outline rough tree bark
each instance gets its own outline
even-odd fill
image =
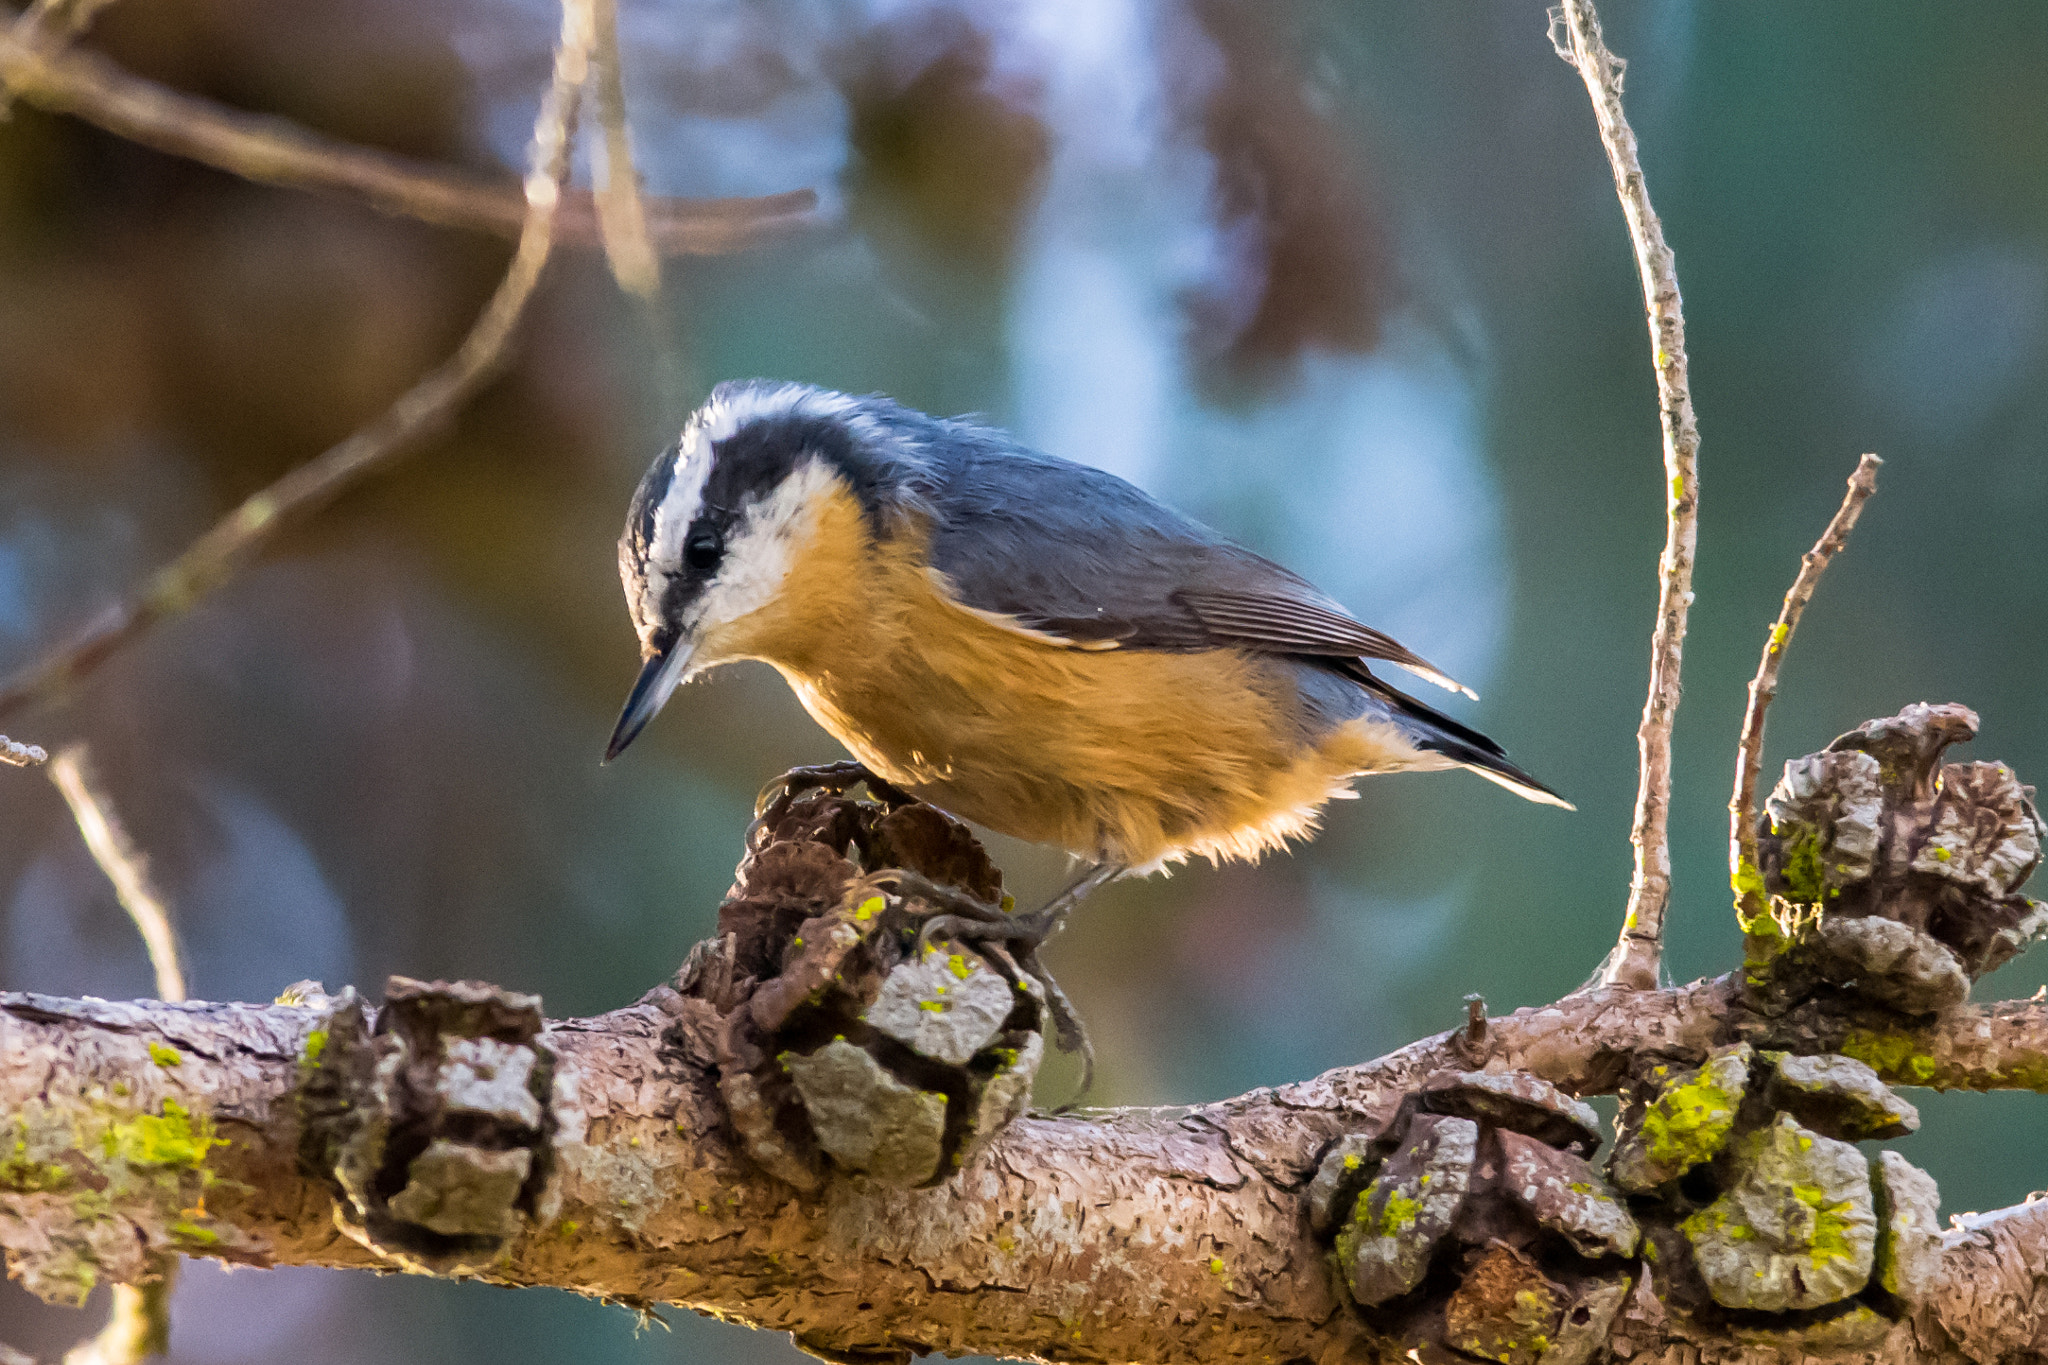
[[[714,1044],[672,993],[606,1016],[549,1022],[534,1041],[553,1059],[550,1154],[556,1175],[541,1217],[525,1221],[497,1264],[468,1273],[503,1285],[554,1285],[631,1304],[677,1304],[797,1335],[801,1344],[842,1356],[880,1359],[930,1351],[1093,1361],[1335,1360],[1366,1352],[1369,1342],[1334,1292],[1324,1249],[1306,1227],[1304,1188],[1333,1138],[1378,1129],[1405,1088],[1443,1068],[1521,1068],[1580,1092],[1607,1089],[1644,1056],[1687,1063],[1738,1037],[1804,1052],[1829,1052],[1860,1031],[1898,1040],[1887,1080],[1975,1089],[2048,1086],[2048,1002],[1962,1008],[1914,1030],[1840,1006],[1775,1020],[1749,1013],[1733,976],[1655,992],[1605,988],[1489,1021],[1477,1046],[1460,1030],[1420,1041],[1374,1062],[1208,1106],[1022,1119],[940,1187],[909,1192],[846,1176],[807,1196],[757,1169],[738,1148],[718,1095]],[[331,1186],[301,1166],[301,1087],[323,1014],[317,1005],[114,1004],[12,993],[0,997],[0,1140],[0,1234],[17,1272],[44,1293],[81,1294],[94,1274],[132,1273],[148,1245],[245,1263],[372,1267],[389,1263],[339,1230]],[[2015,1360],[2048,1348],[2048,1202],[1974,1217],[1945,1236],[1941,1293],[1887,1341],[1882,1360]],[[1678,1361],[1737,1352],[1735,1343],[1686,1340],[1645,1312],[1627,1326],[1633,1357]]]

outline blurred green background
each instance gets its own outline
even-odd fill
[[[8,719],[8,733],[49,746],[85,738],[174,901],[195,996],[264,999],[301,976],[374,987],[389,973],[493,979],[576,1014],[630,1002],[711,927],[756,788],[779,769],[836,753],[767,668],[741,668],[686,691],[620,765],[595,762],[636,663],[612,552],[627,496],[646,463],[718,378],[778,375],[991,417],[1052,451],[1112,468],[1291,564],[1485,695],[1453,707],[1580,804],[1576,816],[1526,804],[1462,774],[1373,780],[1297,855],[1104,891],[1048,953],[1097,1037],[1101,1103],[1201,1102],[1365,1058],[1456,1021],[1468,990],[1501,1012],[1571,990],[1595,967],[1620,919],[1662,504],[1656,415],[1637,280],[1582,88],[1548,48],[1541,2],[1422,6],[1333,0],[625,0],[627,87],[649,190],[672,196],[820,189],[819,224],[742,255],[672,261],[654,314],[622,302],[592,252],[558,258],[506,379],[404,468],[361,487],[196,612],[157,631],[55,706]],[[1738,954],[1725,883],[1725,806],[1744,685],[1779,597],[1863,450],[1885,456],[1882,490],[1806,618],[1773,713],[1767,768],[1914,700],[1969,702],[1985,719],[1975,754],[2048,775],[2043,511],[2048,511],[2048,9],[2031,0],[1948,9],[1884,2],[1767,6],[1610,0],[1604,11],[1684,288],[1703,446],[1703,525],[1678,751],[1671,970],[1679,980],[1726,969]],[[504,244],[236,180],[25,108],[0,125],[0,668],[25,663],[252,491],[367,420],[455,343],[507,259]],[[484,170],[518,164],[557,19],[542,0],[124,0],[91,41],[151,78],[349,139]],[[173,1358],[195,1361],[795,1359],[785,1339],[673,1313],[670,1333],[572,1296],[298,1270],[235,1273],[194,1264],[178,1290]],[[151,990],[143,953],[45,781],[0,773],[0,985],[127,998]],[[1915,1096],[1928,1125],[1900,1148],[1939,1178],[1949,1212],[2012,1203],[2048,1182],[2035,1096]],[[0,1287],[0,1340],[53,1355],[99,1319],[42,1305]],[[1020,900],[1054,888],[1059,858],[996,841]],[[1979,988],[2024,996],[2048,976],[2039,952]]]

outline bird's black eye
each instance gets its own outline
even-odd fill
[[[716,569],[722,558],[724,550],[723,537],[717,529],[707,526],[699,526],[691,530],[685,542],[683,556],[686,566],[695,573],[707,574]]]

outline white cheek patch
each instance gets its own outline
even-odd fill
[[[800,549],[814,536],[824,503],[844,484],[839,475],[822,460],[808,459],[766,497],[747,506],[739,517],[738,533],[728,545],[720,569],[692,611],[689,630],[703,638],[770,605],[779,596]]]

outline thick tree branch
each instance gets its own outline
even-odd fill
[[[1633,132],[1621,104],[1624,63],[1605,47],[1591,0],[1566,0],[1552,15],[1552,39],[1560,55],[1577,69],[1587,88],[1627,222],[1643,290],[1658,391],[1667,493],[1667,536],[1660,562],[1659,608],[1653,643],[1648,697],[1639,730],[1640,782],[1631,834],[1636,863],[1623,931],[1603,973],[1606,982],[1647,989],[1658,985],[1666,908],[1670,893],[1669,817],[1672,731],[1680,695],[1680,677],[1697,537],[1699,439],[1690,396],[1682,310],[1673,254],[1650,202]]]
[[[381,212],[515,239],[523,233],[527,214],[526,201],[515,185],[326,139],[283,118],[245,113],[135,77],[101,56],[83,51],[49,51],[0,32],[0,85],[16,98],[55,113],[68,114],[155,150],[196,160],[255,182],[356,196]],[[739,250],[811,219],[817,196],[809,189],[768,196],[706,200],[657,199],[646,202],[646,237],[663,255],[714,254]],[[564,191],[553,231],[565,244],[598,245],[603,240],[596,204],[588,192]]]
[[[836,1352],[940,1351],[1082,1360],[1336,1359],[1365,1347],[1360,1329],[1335,1299],[1321,1246],[1307,1231],[1301,1192],[1324,1146],[1344,1132],[1377,1131],[1402,1091],[1430,1071],[1473,1066],[1461,1032],[1446,1032],[1364,1065],[1210,1106],[1026,1118],[940,1187],[906,1192],[846,1176],[804,1196],[750,1164],[726,1125],[700,1003],[660,991],[637,1008],[548,1025],[538,1040],[552,1058],[552,1185],[543,1210],[482,1277],[509,1284],[549,1284],[629,1302],[682,1304],[784,1331]],[[38,1289],[77,1288],[80,1272],[119,1277],[146,1246],[255,1264],[378,1265],[376,1255],[336,1231],[330,1186],[302,1166],[301,1094],[322,1013],[308,1006],[115,1004],[0,994],[0,1117],[22,1144],[0,1179],[0,1238]],[[1607,988],[1488,1021],[1485,1064],[1530,1070],[1578,1091],[1610,1089],[1630,1056],[1693,1062],[1738,1034],[1790,1046],[1858,1027],[1846,1016],[1770,1021],[1745,1012],[1733,977],[1655,992]],[[1899,1359],[1952,1359],[1955,1342],[2031,1340],[2048,1316],[2048,1208],[2026,1207],[1950,1240],[1950,1276],[1934,1315],[1893,1334]],[[2009,1087],[2021,1060],[2048,1079],[2048,1002],[1955,1011],[1896,1037],[1892,1080]],[[182,1115],[184,1139],[146,1181],[107,1153],[131,1151],[135,1127]],[[109,1200],[82,1216],[76,1191],[106,1179]],[[1680,1345],[1646,1339],[1633,1325],[1639,1355]],[[1930,1077],[1914,1056],[1941,1058]],[[190,1203],[203,1184],[203,1219]]]

